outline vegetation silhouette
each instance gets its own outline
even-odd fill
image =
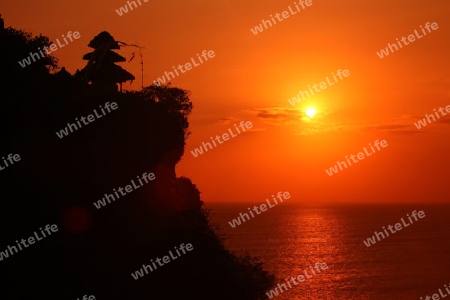
[[[17,62],[40,46],[50,45],[49,39],[41,35],[34,37],[28,33],[9,27],[0,29],[1,56],[0,67],[2,73],[0,107],[0,157],[17,153],[22,157],[20,161],[0,172],[1,195],[0,224],[0,251],[4,251],[8,245],[16,246],[15,240],[26,239],[47,224],[58,224],[59,231],[0,262],[1,299],[76,299],[86,295],[93,295],[98,299],[231,299],[266,299],[265,291],[274,286],[274,277],[264,270],[260,262],[246,255],[237,256],[225,249],[222,235],[211,222],[209,212],[204,208],[198,189],[188,178],[175,176],[175,166],[183,156],[189,125],[188,116],[193,107],[187,90],[166,86],[147,86],[142,91],[121,93],[111,87],[117,80],[90,79],[91,83],[99,82],[104,84],[88,84],[81,73],[74,77],[63,68],[59,72],[51,74],[57,67],[57,59],[51,55],[23,68]],[[156,179],[100,209],[96,209],[92,204],[115,188],[122,187],[145,172],[154,172]],[[161,258],[182,243],[192,243],[193,250],[137,280],[132,279],[131,274],[157,257]],[[116,102],[119,106],[116,110],[60,139],[55,133],[82,116],[87,116],[107,102]],[[114,62],[118,56],[107,54],[105,61]]]

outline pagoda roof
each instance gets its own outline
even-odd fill
[[[108,62],[125,62],[126,60],[125,58],[113,51],[107,51],[107,53],[105,59]],[[83,56],[83,60],[91,60],[91,59],[94,55],[96,51],[95,51],[88,53]]]
[[[103,65],[99,70],[94,70],[92,76],[88,79],[93,82],[107,82],[120,83],[125,82],[131,80],[135,80],[135,76],[130,73],[121,67],[117,65],[111,63]],[[86,67],[80,71],[83,75],[86,71]]]
[[[120,49],[119,45],[111,35],[111,34],[106,31],[103,31],[92,39],[88,45],[90,47],[96,49],[99,47],[103,44],[110,44],[110,49]]]

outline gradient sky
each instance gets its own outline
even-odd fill
[[[194,108],[190,118],[191,130],[184,157],[177,167],[177,175],[190,177],[201,191],[205,202],[262,202],[277,191],[289,191],[292,197],[289,201],[305,203],[336,202],[358,202],[363,203],[450,202],[447,189],[450,176],[450,118],[441,119],[419,130],[413,124],[436,109],[450,105],[450,18],[450,3],[442,0],[414,1],[398,0],[394,1],[313,1],[313,5],[255,36],[249,29],[260,24],[261,20],[294,6],[294,1],[256,0],[239,1],[235,0],[150,1],[120,17],[115,10],[127,3],[122,0],[98,1],[26,1],[0,3],[0,9],[6,25],[47,36],[53,41],[69,31],[80,31],[81,38],[53,53],[71,74],[85,66],[82,55],[93,50],[86,46],[94,36],[105,29],[117,40],[144,46],[144,84],[148,85],[175,65],[184,64],[203,50],[213,50],[217,56],[172,80],[172,85],[190,90]],[[254,125],[251,131],[240,135],[195,158],[190,151],[210,140],[210,136],[221,135],[236,123],[250,120]],[[330,177],[324,171],[351,154],[356,154],[378,139],[388,141],[388,147]],[[438,22],[439,29],[381,59],[375,54],[397,38],[411,34],[428,22]],[[309,85],[319,83],[339,69],[349,69],[350,76],[294,106],[287,101]],[[133,62],[119,64],[135,75],[137,79],[125,89],[140,89],[140,61],[137,55]],[[311,121],[304,113],[306,107],[314,107],[318,113]],[[119,53],[129,59],[135,49],[123,47]]]

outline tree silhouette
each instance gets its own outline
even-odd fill
[[[87,66],[80,71],[82,77],[88,82],[92,82],[93,85],[100,86],[108,90],[117,91],[117,84],[120,84],[120,91],[122,91],[122,83],[130,80],[134,80],[135,78],[132,74],[115,64],[117,62],[124,62],[127,60],[115,52],[111,49],[121,49],[118,43],[108,32],[103,31],[91,40],[88,46],[95,49],[93,52],[88,53],[83,56],[83,60],[88,60]]]
[[[97,50],[85,56],[91,62],[82,72],[96,88],[72,76],[63,68],[56,74],[50,76],[48,66],[56,67],[56,59],[52,57],[44,58],[25,68],[16,62],[40,45],[50,43],[45,36],[34,37],[22,31],[7,27],[5,35],[0,35],[1,50],[4,55],[0,55],[0,72],[7,81],[0,81],[0,120],[0,154],[18,153],[23,158],[20,162],[0,172],[1,207],[0,212],[0,252],[14,244],[16,239],[29,237],[44,224],[58,224],[58,233],[0,262],[1,299],[17,300],[39,298],[53,300],[74,299],[93,294],[97,299],[120,300],[176,299],[217,300],[254,300],[267,298],[264,292],[274,285],[274,277],[265,271],[260,263],[247,256],[238,256],[225,248],[223,238],[212,223],[200,197],[200,192],[188,178],[178,177],[174,169],[183,156],[189,126],[188,116],[192,109],[188,91],[171,86],[148,86],[141,91],[125,93],[107,93],[103,87],[111,88],[122,81],[121,74],[130,74],[117,66],[118,74],[105,72],[121,57],[110,49],[118,49],[114,39],[107,33],[100,34],[88,45]],[[144,172],[154,172],[156,179],[99,210],[94,208],[93,202]],[[130,274],[157,257],[161,257],[182,243],[192,243],[194,250],[138,280],[134,280]],[[81,116],[87,116],[107,102],[117,102],[117,110],[61,139],[54,134]]]

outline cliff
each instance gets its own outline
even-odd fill
[[[56,58],[47,58],[23,69],[17,62],[37,45],[50,43],[45,37],[36,37],[8,27],[0,33],[2,52],[0,64],[2,76],[0,106],[0,156],[7,156],[10,152],[20,154],[20,161],[0,172],[0,182],[2,207],[0,211],[0,252],[48,224],[56,224],[60,230],[0,262],[2,287],[0,297],[7,299],[30,299],[42,296],[47,299],[76,299],[85,295],[95,295],[96,299],[177,299],[182,297],[190,299],[262,299],[265,291],[273,284],[273,277],[264,271],[260,263],[248,257],[238,257],[226,250],[212,225],[200,199],[200,193],[188,178],[176,178],[175,167],[183,154],[189,126],[187,118],[192,108],[188,92],[179,88],[150,86],[139,92],[122,93],[93,86],[64,70],[52,76],[48,69],[56,66]],[[183,243],[193,245],[192,251],[137,280],[130,275],[156,257],[161,257]],[[93,203],[136,180],[145,173],[154,173],[155,179],[97,209]],[[100,116],[87,124],[77,123],[94,112]],[[116,103],[117,108],[106,113],[106,103]],[[68,123],[78,124],[77,129],[68,130]],[[60,133],[66,127],[67,135]]]

